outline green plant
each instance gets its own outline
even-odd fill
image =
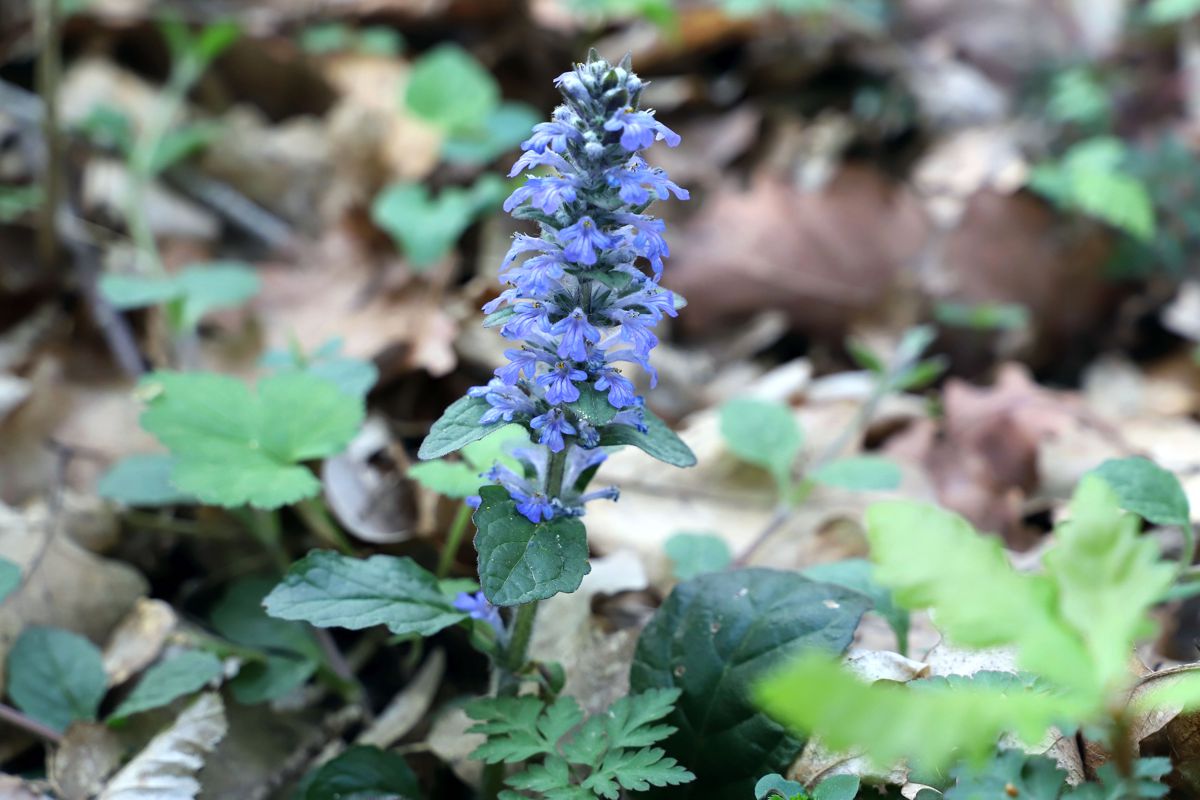
[[[432,197],[427,188],[419,184],[404,182],[389,185],[376,196],[371,209],[372,220],[392,237],[405,254],[411,267],[419,272],[429,269],[447,254],[463,233],[479,216],[499,206],[506,190],[504,182],[494,176],[485,176],[468,189],[458,188],[443,189],[436,197]]]
[[[1040,163],[1031,172],[1028,185],[1031,190],[1046,197],[1060,207],[1092,217],[1138,239],[1149,240],[1154,236],[1156,228],[1154,208],[1149,189],[1128,167],[1128,151],[1123,142],[1113,137],[1098,136],[1073,144],[1060,159]]]

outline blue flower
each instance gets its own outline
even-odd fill
[[[654,118],[652,112],[634,110],[630,107],[619,111],[603,124],[606,131],[620,131],[620,144],[625,150],[633,152],[650,147],[656,139],[664,141],[671,147],[677,146],[680,142],[679,136]]]
[[[576,368],[566,361],[559,361],[551,370],[537,378],[537,384],[545,389],[545,399],[552,405],[556,405],[573,402],[579,399],[580,391],[573,383],[587,380],[587,372]]]
[[[522,150],[532,150],[539,153],[548,149],[557,153],[563,153],[567,148],[568,142],[579,138],[580,134],[572,125],[559,121],[542,122],[534,126],[532,136],[522,144]]]
[[[506,200],[503,207],[506,212],[510,212],[520,204],[527,202],[544,213],[553,214],[566,203],[574,202],[576,195],[576,188],[573,179],[562,177],[532,177],[527,179],[526,183],[515,190]]]
[[[508,175],[511,179],[524,170],[542,166],[550,166],[560,171],[569,170],[569,163],[555,152],[551,150],[540,151],[526,150],[514,164]]]
[[[606,367],[598,372],[598,377],[594,385],[598,391],[607,391],[609,403],[615,408],[619,409],[634,404],[636,396],[635,386],[616,369],[611,367]]]
[[[533,378],[537,370],[537,366],[540,362],[549,360],[545,354],[538,351],[524,344],[521,348],[505,350],[505,357],[509,359],[509,363],[497,369],[495,373],[505,384],[512,385],[516,384],[521,377]]]
[[[515,416],[534,414],[538,408],[527,393],[518,387],[506,385],[500,378],[493,378],[486,386],[473,388],[468,391],[468,396],[484,398],[492,407],[481,416],[480,425],[489,425],[499,421],[512,422]]]
[[[511,282],[523,293],[534,296],[548,295],[558,284],[565,274],[561,251],[537,255],[528,259],[517,266],[509,267],[502,273],[502,277]]]
[[[484,621],[496,631],[498,637],[504,638],[506,634],[505,626],[498,607],[489,602],[482,591],[472,593],[460,592],[453,602],[453,607],[457,610],[466,613],[473,619]]]
[[[558,408],[553,408],[549,411],[532,419],[530,425],[534,430],[539,432],[539,443],[547,446],[551,452],[557,453],[565,448],[564,435],[574,434],[577,430],[567,420],[563,411]]]
[[[581,361],[587,360],[588,345],[596,343],[600,337],[600,330],[591,323],[582,308],[576,307],[573,311],[551,326],[550,332],[561,337],[556,353],[561,357]]]
[[[558,239],[563,245],[564,253],[569,261],[586,265],[596,264],[597,259],[596,251],[610,249],[616,244],[615,238],[601,230],[590,216],[583,216],[576,222],[558,232]]]

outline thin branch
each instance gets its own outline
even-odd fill
[[[56,745],[62,743],[62,735],[53,729],[35,720],[7,704],[0,703],[0,720]]]

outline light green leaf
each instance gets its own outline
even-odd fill
[[[759,680],[800,654],[814,649],[839,654],[849,645],[860,618],[870,605],[863,595],[832,585],[813,582],[795,573],[755,568],[708,574],[677,585],[640,636],[630,673],[631,690],[637,692],[655,688],[677,688],[683,693],[665,722],[679,730],[664,742],[665,750],[697,773],[695,789],[679,790],[679,797],[749,797],[758,778],[765,773],[785,770],[804,744],[753,705],[752,688]]]
[[[1113,489],[1122,508],[1132,512],[1156,525],[1190,526],[1190,512],[1188,498],[1176,476],[1145,458],[1132,457],[1106,461],[1093,471]]]
[[[757,686],[757,700],[770,715],[798,732],[820,735],[823,745],[835,751],[864,751],[874,765],[883,768],[908,758],[923,770],[939,771],[961,758],[978,763],[993,753],[1000,735],[1011,731],[1030,744],[1037,742],[1060,716],[1075,710],[1053,695],[1017,687],[1004,690],[994,686],[937,685],[921,688],[884,681],[867,685],[828,656],[812,653],[785,667]]]
[[[315,550],[293,565],[280,583],[264,600],[266,611],[272,616],[290,620],[301,620],[320,627],[343,627],[355,630],[382,624],[395,634],[429,636],[466,618],[439,589],[436,577],[410,558],[379,555],[358,559],[327,551]]]
[[[1050,97],[1047,106],[1047,114],[1052,120],[1083,125],[1093,125],[1104,122],[1112,112],[1112,102],[1108,93],[1093,71],[1085,66],[1062,70],[1054,76],[1050,90]]]
[[[1156,24],[1169,24],[1183,21],[1200,13],[1200,0],[1152,0],[1146,8],[1146,16],[1149,22]]]
[[[106,691],[106,677],[100,652],[91,642],[75,633],[55,628],[33,626],[25,628],[7,656],[7,693],[14,705],[34,719],[58,731],[64,731],[73,721],[94,719]]]
[[[200,651],[186,651],[159,663],[148,669],[138,682],[134,689],[108,718],[110,724],[141,712],[165,706],[179,698],[198,691],[222,674],[222,662],[211,653]]]
[[[177,460],[169,454],[145,454],[125,457],[112,466],[98,482],[97,493],[101,496],[127,505],[151,507],[197,503],[195,497],[179,490],[172,485],[170,477]]]
[[[812,472],[809,476],[813,481],[826,486],[859,491],[884,491],[894,489],[900,484],[901,474],[899,466],[889,459],[875,456],[856,456],[833,461]]]
[[[860,778],[855,775],[835,775],[822,780],[815,788],[813,794],[813,800],[854,800],[858,793],[860,786]]]
[[[156,278],[134,275],[106,274],[99,279],[99,289],[106,300],[117,310],[125,310],[155,305],[177,298],[180,294],[180,289],[173,277]]]
[[[248,504],[262,508],[276,508],[316,494],[321,484],[302,462],[339,453],[359,429],[364,415],[362,400],[343,394],[333,383],[302,373],[282,374],[261,379],[256,395],[235,378],[205,373],[156,373],[143,381],[142,390],[148,398],[148,408],[141,418],[142,426],[169,448],[176,459],[170,482],[180,490],[194,495],[204,502],[230,507]]]
[[[754,790],[756,800],[768,800],[768,798],[784,798],[784,800],[792,800],[796,798],[804,800],[808,797],[804,785],[784,778],[776,773],[762,777],[756,784]]]
[[[1030,313],[1027,306],[1014,303],[964,303],[944,301],[935,304],[934,315],[936,320],[944,325],[979,331],[1010,331],[1028,328],[1030,324]]]
[[[466,445],[483,438],[505,426],[503,420],[486,425],[479,424],[482,416],[491,409],[491,405],[483,398],[464,396],[449,406],[443,414],[434,424],[420,446],[418,457],[422,460],[429,460],[439,458],[462,448]]]
[[[479,128],[459,130],[443,141],[442,154],[447,162],[473,165],[485,164],[515,147],[529,135],[532,127],[541,120],[541,114],[526,104],[506,101],[494,109]]]
[[[461,452],[467,463],[480,472],[488,470],[498,461],[516,469],[518,462],[511,454],[513,447],[529,444],[528,432],[522,425],[508,424],[480,439],[463,446]]]
[[[673,535],[667,539],[664,545],[665,552],[673,565],[673,575],[680,580],[688,580],[702,574],[720,571],[728,566],[732,561],[732,554],[726,541],[720,536],[710,533],[692,533],[682,532]]]
[[[1029,187],[1064,207],[1077,210],[1142,239],[1149,239],[1155,232],[1155,217],[1152,199],[1145,183],[1124,168],[1127,150],[1123,142],[1113,137],[1095,137],[1075,144],[1059,161],[1040,164],[1031,172]]]
[[[600,442],[601,446],[611,446],[632,445],[658,460],[679,467],[690,467],[696,464],[696,457],[689,447],[662,420],[647,409],[643,411],[647,431],[643,434],[630,425],[611,424],[602,429]]]
[[[342,340],[335,338],[327,341],[310,354],[304,354],[297,347],[270,351],[260,360],[261,365],[277,372],[304,372],[335,383],[345,394],[358,397],[365,397],[378,381],[379,371],[371,361],[341,355]]]
[[[453,462],[442,459],[428,461],[412,464],[408,470],[408,476],[430,490],[451,498],[462,499],[478,494],[479,487],[490,482],[486,478],[480,477],[480,471],[462,462]]]
[[[585,528],[577,518],[561,516],[538,524],[532,523],[518,512],[507,491],[498,486],[485,486],[480,489],[482,503],[473,516],[477,531],[475,543],[479,558],[480,585],[485,595],[494,605],[505,606],[517,605],[547,598],[561,592],[574,592],[590,569]]]
[[[480,194],[474,191],[457,188],[444,188],[436,198],[431,197],[427,188],[423,184],[407,183],[396,183],[388,186],[376,196],[371,209],[372,221],[389,234],[403,251],[411,267],[418,272],[431,267],[450,251],[462,234],[489,203],[482,203]]]
[[[405,105],[415,114],[450,131],[474,130],[482,128],[499,103],[500,93],[496,80],[469,52],[454,44],[443,44],[434,48],[418,59],[413,65],[404,94]]]
[[[811,580],[835,584],[860,593],[870,598],[874,605],[873,610],[885,619],[896,635],[899,652],[906,653],[910,621],[909,613],[896,605],[890,591],[873,580],[871,563],[863,559],[846,559],[844,560],[815,565],[804,570],[802,574]]]
[[[766,469],[774,476],[782,492],[790,484],[792,464],[802,448],[803,435],[790,410],[782,404],[750,398],[737,398],[726,403],[720,410],[720,429],[729,450],[742,460]]]
[[[401,755],[371,746],[357,745],[350,748],[319,767],[306,778],[294,796],[294,800],[366,800],[373,797],[382,800],[417,800],[421,797],[418,779]]]
[[[104,275],[101,279],[99,286],[106,299],[117,309],[125,310],[176,301],[180,303],[179,324],[185,330],[194,328],[209,311],[238,306],[256,294],[261,286],[259,280],[252,268],[237,262],[215,262],[190,266],[173,276]]]
[[[478,721],[467,732],[486,734],[487,740],[471,753],[471,758],[490,763],[514,763],[526,760],[542,753],[554,752],[556,739],[548,740],[542,727],[539,723],[546,709],[543,701],[533,696],[510,697],[500,696],[474,700],[466,706],[465,711],[470,718]],[[576,723],[583,718],[576,699],[563,695],[555,701],[549,716],[556,721],[572,720]]]
[[[13,592],[20,586],[22,579],[22,572],[21,567],[9,560],[4,558],[0,558],[0,604]]]

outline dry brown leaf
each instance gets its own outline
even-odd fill
[[[51,781],[66,800],[87,800],[95,796],[120,766],[126,753],[124,743],[107,725],[100,723],[75,722],[67,731],[60,745],[53,751],[49,761],[49,773]]]
[[[395,447],[386,424],[381,418],[372,416],[343,452],[324,461],[320,469],[325,497],[331,510],[344,527],[361,540],[378,544],[392,543],[409,539],[413,532],[414,500],[411,483],[401,480],[396,469],[384,470],[371,460],[382,451],[386,452]]]
[[[430,655],[417,673],[401,692],[396,695],[375,720],[357,739],[357,744],[388,748],[414,728],[429,710],[442,681],[446,666],[445,651],[436,648]]]
[[[103,662],[110,686],[120,685],[150,665],[158,658],[172,633],[176,630],[179,620],[173,608],[161,599],[139,598],[131,610],[114,630],[103,652]]]

